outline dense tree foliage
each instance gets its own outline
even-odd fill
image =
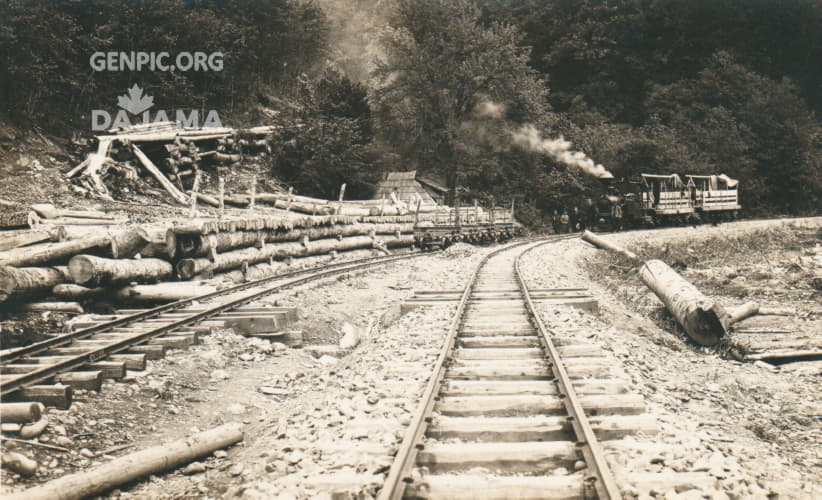
[[[160,108],[218,109],[225,123],[274,123],[281,125],[280,142],[272,158],[272,173],[309,194],[333,196],[344,181],[352,195],[366,196],[382,170],[415,169],[465,187],[469,197],[503,200],[519,195],[534,215],[580,201],[597,189],[597,182],[579,169],[516,146],[512,133],[528,123],[546,138],[563,136],[619,178],[645,173],[725,173],[740,179],[744,206],[749,213],[818,211],[822,204],[819,114],[822,110],[820,4],[814,0],[20,0],[0,1],[0,113],[22,125],[33,123],[60,135],[68,125],[88,133],[90,109],[113,109],[119,97],[135,82],[146,89]],[[94,51],[221,51],[225,68],[219,72],[93,72],[88,61]]]

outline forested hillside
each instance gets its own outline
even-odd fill
[[[597,186],[595,174],[605,168],[619,178],[641,173],[724,173],[741,180],[743,205],[748,213],[809,213],[822,207],[822,168],[820,164],[820,5],[815,0],[354,0],[10,0],[0,4],[0,108],[4,121],[23,129],[35,126],[57,137],[90,136],[90,111],[110,107],[135,83],[147,90],[159,108],[217,109],[225,125],[273,124],[281,126],[269,171],[307,195],[331,196],[347,181],[351,196],[367,196],[383,170],[415,170],[466,187],[465,197],[507,199],[518,196],[523,216],[533,217],[581,199]],[[93,71],[88,60],[93,53],[112,51],[223,52],[223,71]]]

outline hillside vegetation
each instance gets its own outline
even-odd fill
[[[347,181],[350,197],[368,196],[382,171],[412,169],[466,188],[465,198],[504,200],[519,196],[520,216],[534,221],[548,211],[579,202],[598,188],[594,175],[601,167],[622,178],[643,172],[708,174],[723,173],[741,180],[742,203],[748,213],[812,213],[822,207],[822,176],[818,119],[820,108],[820,4],[812,0],[627,0],[623,1],[563,0],[11,0],[0,4],[0,108],[4,121],[65,139],[92,135],[90,114],[93,109],[116,110],[117,98],[136,83],[154,98],[156,109],[217,109],[224,125],[277,124],[282,128],[270,160],[270,173],[306,194],[330,197]],[[93,71],[88,60],[94,52],[223,52],[223,71]],[[11,150],[8,140],[0,142],[0,157]]]

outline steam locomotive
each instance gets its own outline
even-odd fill
[[[605,191],[596,205],[594,226],[600,229],[615,230],[623,228],[652,227],[656,226],[694,224],[702,222],[717,222],[737,219],[740,209],[738,190],[738,181],[724,175],[686,175],[684,180],[677,174],[664,175],[642,174],[638,180],[620,183],[613,179],[602,179]]]

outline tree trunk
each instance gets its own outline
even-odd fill
[[[57,298],[70,299],[77,299],[90,297],[99,295],[107,291],[102,288],[89,288],[74,284],[65,283],[67,284],[60,284],[53,287],[53,288],[50,294]]]
[[[213,429],[196,434],[184,439],[154,447],[126,455],[89,470],[65,476],[15,494],[8,495],[6,500],[77,499],[95,496],[119,485],[128,483],[144,477],[177,467],[243,440],[242,425],[237,423],[227,423]]]
[[[249,265],[271,259],[280,260],[290,257],[301,257],[320,254],[326,254],[332,251],[343,251],[361,248],[370,248],[373,240],[367,236],[356,236],[339,240],[335,239],[323,239],[309,242],[307,246],[297,242],[277,243],[268,245],[261,249],[249,248],[232,251],[217,255],[213,262],[203,258],[193,259],[183,259],[178,264],[177,269],[181,278],[188,279],[207,270],[216,271],[238,268],[245,263]]]
[[[683,328],[690,338],[699,344],[707,346],[714,345],[726,334],[727,313],[721,305],[706,297],[696,288],[663,262],[658,260],[651,260],[646,262],[640,270],[640,276],[643,281],[660,299],[669,311]]]
[[[108,246],[111,242],[110,235],[94,235],[75,240],[55,243],[40,244],[16,249],[0,253],[0,265],[17,266],[31,266],[54,261],[62,261],[91,248]]]
[[[34,211],[26,210],[16,210],[14,211],[3,211],[0,215],[0,229],[27,228],[27,227],[34,228],[39,224],[40,219]]]
[[[66,229],[62,226],[55,226],[57,227],[46,229],[44,228],[35,230],[25,229],[27,230],[5,231],[0,234],[0,251],[4,251],[37,243],[52,241],[57,242],[66,240]]]
[[[150,239],[146,231],[139,227],[133,227],[115,234],[111,238],[111,246],[112,256],[116,259],[125,259],[134,257],[137,254],[149,243]]]
[[[46,295],[57,285],[67,281],[67,276],[58,269],[45,267],[18,268],[0,265],[0,302],[10,299],[28,298]]]
[[[83,308],[78,302],[40,302],[36,303],[26,303],[21,306],[21,310],[26,311],[47,311],[69,313],[74,313],[81,314],[85,312]]]
[[[599,248],[619,254],[630,260],[637,262],[639,261],[638,256],[634,253],[627,250],[587,230],[585,230],[582,234],[581,238]]]
[[[266,242],[284,242],[300,240],[306,236],[311,240],[341,236],[380,234],[413,233],[413,224],[372,224],[364,223],[360,224],[337,225],[295,229],[286,232],[276,231],[251,232],[247,231],[220,233],[181,240],[177,247],[177,254],[183,257],[210,257],[215,252],[222,252],[234,249],[255,246],[259,247],[262,240]]]
[[[166,191],[171,195],[174,200],[183,205],[188,205],[189,201],[187,197],[176,188],[139,148],[134,144],[132,144],[132,149],[139,160],[143,165],[155,178]]]
[[[161,259],[109,259],[86,255],[79,255],[72,258],[69,262],[69,271],[73,281],[78,284],[89,286],[121,282],[144,281],[159,281],[171,277],[174,267],[168,262]]]
[[[131,285],[115,290],[111,296],[119,301],[128,302],[171,302],[189,298],[214,292],[216,288],[212,286],[195,283],[187,283],[179,282],[177,283],[164,283],[152,285]]]
[[[29,423],[38,421],[41,417],[44,408],[40,403],[29,402],[13,403],[7,402],[0,406],[0,419],[4,422]]]

